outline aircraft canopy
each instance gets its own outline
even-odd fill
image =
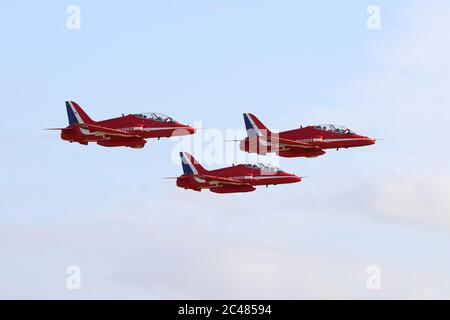
[[[269,164],[255,163],[257,164],[246,164],[245,166],[248,168],[258,169],[263,171],[270,172],[280,172],[284,171],[282,170],[281,169],[276,167]]]
[[[351,134],[355,133],[351,130],[343,126],[331,124],[323,124],[321,125],[317,125],[313,127],[319,130],[328,131],[339,133],[344,133]]]
[[[174,122],[173,118],[172,118],[169,116],[163,114],[151,112],[147,112],[149,113],[143,113],[135,114],[136,117],[143,119],[148,119],[153,120],[159,122]]]

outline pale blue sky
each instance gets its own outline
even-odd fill
[[[0,53],[0,129],[3,155],[0,161],[1,227],[0,297],[126,298],[336,298],[449,297],[450,202],[446,199],[450,189],[447,140],[450,40],[447,35],[450,7],[445,1],[433,1],[426,7],[418,1],[171,1],[131,1],[126,6],[105,1],[47,1],[40,3],[21,1],[0,4],[0,33],[3,44]],[[280,165],[288,171],[312,177],[299,184],[258,190],[251,194],[221,196],[204,192],[200,194],[175,188],[174,181],[160,178],[181,174],[180,164],[170,161],[176,140],[150,141],[143,150],[119,149],[73,145],[60,140],[57,133],[41,129],[67,125],[64,101],[69,99],[79,102],[94,120],[135,112],[154,111],[168,114],[185,123],[202,121],[204,128],[235,129],[243,128],[242,112],[255,112],[269,127],[282,130],[315,123],[338,123],[374,137],[386,139],[375,146],[356,150],[332,151],[318,159],[280,159]],[[75,292],[65,289],[65,268],[72,263],[82,266],[82,290]],[[374,293],[365,288],[367,265],[378,264],[383,271],[383,289]],[[375,3],[382,9],[382,30],[372,31],[366,28],[366,6]],[[66,7],[72,3],[81,6],[81,30],[71,31],[66,28]],[[258,277],[269,279],[264,286]]]

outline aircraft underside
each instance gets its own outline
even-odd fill
[[[94,135],[82,135],[78,134],[62,133],[61,136],[62,139],[67,141],[79,143],[83,145],[88,145],[89,142],[96,143],[101,146],[108,147],[124,147],[139,148],[143,148],[147,142],[146,140],[138,137],[134,138],[107,137],[98,136]]]
[[[190,187],[186,186],[183,186],[184,189],[189,189],[195,191],[201,192],[203,190],[208,190],[212,192],[220,194],[235,193],[245,193],[252,192],[256,190],[257,189],[253,186],[247,185],[249,186],[218,186],[214,187],[208,186],[194,186]]]

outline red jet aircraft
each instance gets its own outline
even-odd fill
[[[263,155],[274,152],[282,157],[316,157],[327,153],[322,149],[334,149],[366,146],[375,144],[376,140],[366,136],[359,135],[344,127],[336,125],[319,125],[303,127],[274,134],[255,116],[250,113],[245,113],[244,119],[248,137],[240,142],[240,148],[242,150],[251,153],[257,153]]]
[[[303,179],[293,174],[287,173],[278,168],[262,164],[252,164],[238,165],[230,167],[209,171],[204,168],[195,160],[193,156],[185,152],[181,152],[180,155],[184,174],[177,178],[177,186],[181,188],[197,191],[202,191],[202,189],[208,189],[212,192],[221,194],[228,193],[236,193],[251,192],[255,190],[255,186],[262,185],[274,185],[300,182]]]
[[[143,148],[147,141],[144,139],[187,135],[195,133],[195,129],[189,126],[176,122],[170,117],[156,113],[146,113],[123,115],[120,117],[96,122],[91,119],[75,101],[66,101],[66,106],[69,122],[69,126],[65,128],[54,128],[48,130],[61,130],[61,139],[73,142],[77,142],[86,146],[90,142],[95,142],[99,145],[106,147],[120,147]]]

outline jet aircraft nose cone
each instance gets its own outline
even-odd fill
[[[361,135],[357,135],[356,138],[357,138],[355,141],[356,146],[367,146],[372,145],[376,143],[376,139],[374,139],[370,137]]]
[[[192,134],[196,133],[196,131],[197,129],[192,127],[188,125],[183,124],[179,124],[180,126],[179,130],[180,129],[184,131],[188,134]]]
[[[302,177],[296,176],[298,175],[287,173],[282,174],[285,178],[288,183],[297,183],[302,181]]]
[[[187,126],[187,129],[190,134],[195,134],[197,129],[190,126]]]
[[[367,138],[368,140],[367,141],[368,145],[372,145],[376,143],[376,139],[375,139],[368,137]]]

